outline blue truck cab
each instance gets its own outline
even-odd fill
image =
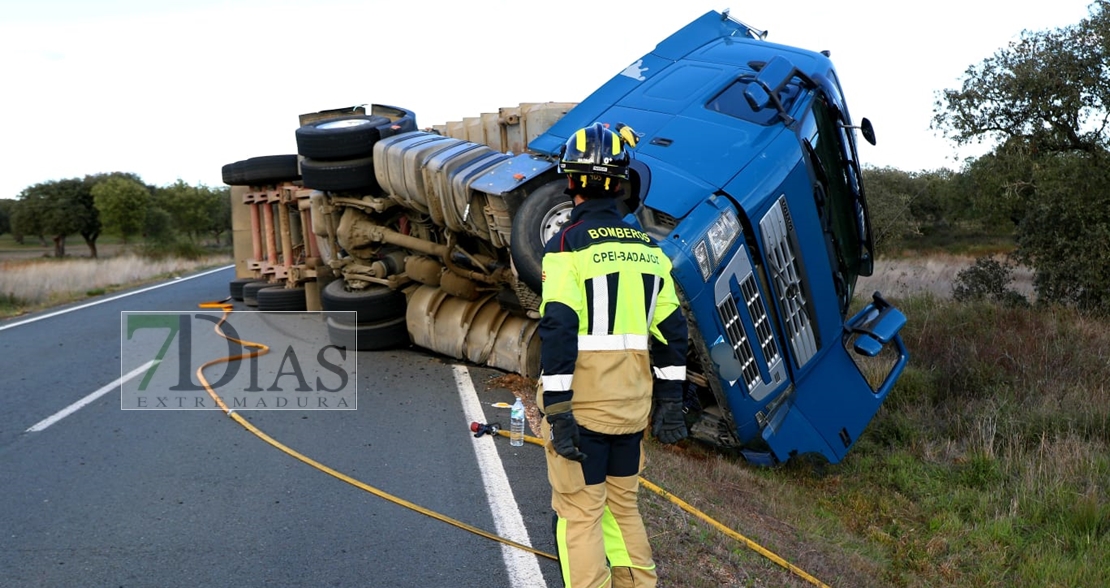
[[[764,33],[712,10],[659,43],[655,49],[612,78],[528,145],[530,151],[554,158],[571,133],[594,122],[629,125],[641,136],[633,154],[628,220],[654,237],[673,262],[673,274],[692,333],[687,405],[691,436],[721,447],[741,450],[749,459],[778,464],[799,455],[816,454],[839,463],[872,420],[909,359],[899,333],[906,317],[876,293],[857,312],[851,312],[857,277],[871,275],[875,254],[857,150],[856,130],[872,143],[875,135],[866,119],[858,126],[852,122],[835,69],[827,54],[767,42]]]

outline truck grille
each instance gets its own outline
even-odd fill
[[[737,305],[731,296],[727,296],[717,307],[719,315],[735,355],[741,364],[745,383],[748,391],[761,382],[761,376],[751,347],[740,318]]]
[[[741,291],[746,301],[749,313],[755,327],[756,335],[766,363],[773,364],[779,359],[779,352],[777,344],[774,338],[768,315],[755,281],[754,275],[750,274],[740,285]]]
[[[781,197],[760,222],[766,256],[788,339],[799,367],[803,366],[816,354],[818,343],[811,319],[807,285],[802,281],[801,260],[797,255],[797,239],[785,197]]]
[[[781,391],[782,384],[788,380],[788,366],[783,359],[785,342],[781,339],[783,335],[774,324],[773,308],[768,306],[763,297],[772,295],[757,273],[745,243],[742,239],[741,244],[726,266],[720,269],[720,276],[714,283],[713,299],[720,323],[722,335],[719,339],[726,339],[733,353],[733,357],[739,364],[739,373],[733,376],[734,370],[729,370],[729,385],[746,391],[752,400],[761,402],[777,391]],[[725,342],[721,340],[719,345],[723,347]]]

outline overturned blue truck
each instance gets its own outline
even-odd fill
[[[255,157],[223,166],[224,181],[233,187],[237,277],[230,286],[232,296],[262,310],[354,310],[324,324],[334,343],[362,351],[413,344],[438,353],[532,377],[538,376],[537,311],[541,295],[540,261],[544,244],[566,221],[572,208],[557,170],[558,150],[574,131],[593,123],[630,126],[639,137],[622,206],[627,220],[655,239],[673,262],[673,274],[691,332],[685,405],[692,438],[770,464],[812,454],[839,463],[867,427],[904,369],[909,355],[899,335],[906,317],[876,292],[857,302],[856,279],[872,274],[875,253],[857,149],[857,134],[875,143],[870,121],[853,122],[829,54],[769,43],[765,33],[712,10],[674,33],[579,103],[526,104],[420,131],[413,111],[386,105],[322,111],[300,116],[296,155]]]

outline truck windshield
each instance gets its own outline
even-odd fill
[[[847,313],[858,276],[870,274],[870,243],[866,210],[861,193],[858,168],[853,157],[854,151],[848,131],[842,128],[838,110],[830,105],[824,95],[818,94],[811,109],[811,119],[805,123],[807,150],[813,162],[816,179],[814,195],[820,215],[831,260],[835,260],[833,277],[840,300],[842,314]]]

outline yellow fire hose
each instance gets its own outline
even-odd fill
[[[202,373],[206,368],[216,365],[263,355],[269,352],[269,346],[260,343],[241,340],[226,335],[221,327],[234,307],[225,301],[200,303],[199,308],[218,309],[224,313],[213,329],[219,336],[256,351],[207,361],[197,368],[196,375],[207,393],[226,414],[246,429],[267,443],[294,458],[308,465],[351,485],[391,502],[472,533],[556,561],[556,556],[483,530],[458,520],[425,508],[362,482],[316,461],[292,449],[269,436],[226,405],[221,398],[213,389]],[[672,503],[799,577],[816,586],[830,588],[826,584],[748,538],[734,531],[641,476],[639,480],[643,486]],[[537,437],[525,436],[525,441],[542,447],[545,443]],[[499,429],[496,434],[508,437],[510,433]]]

